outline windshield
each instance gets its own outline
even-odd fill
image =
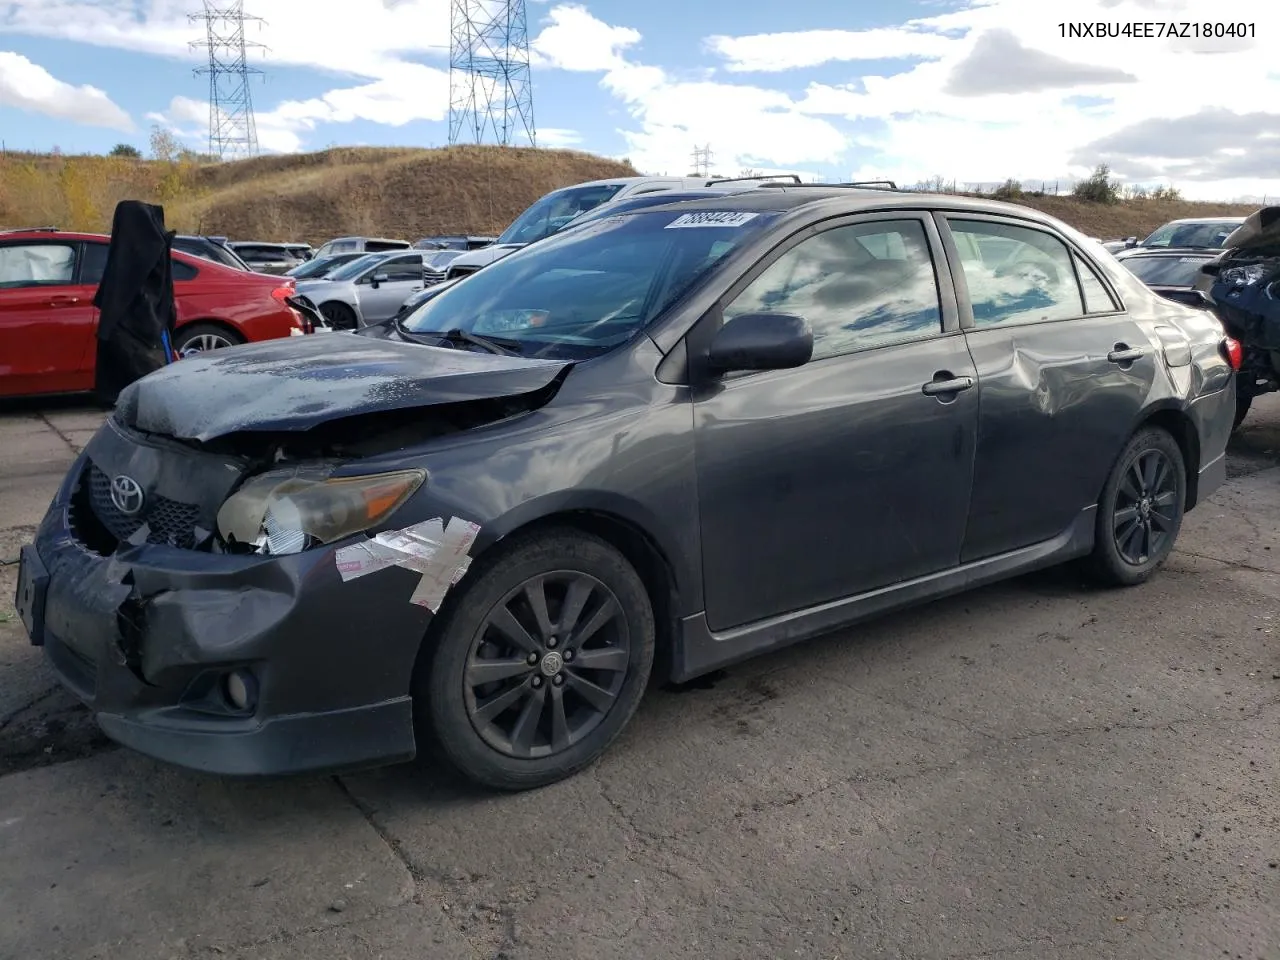
[[[1140,246],[1149,247],[1221,248],[1227,236],[1241,224],[1238,220],[1191,223],[1169,223],[1159,228],[1141,242]]]
[[[566,225],[582,212],[595,208],[612,197],[622,189],[623,184],[611,184],[569,188],[548,194],[526,209],[498,238],[499,243],[514,243],[527,244],[545,238]]]
[[[328,275],[330,279],[341,282],[357,279],[360,275],[375,264],[387,258],[385,254],[367,254],[345,264]]]
[[[287,275],[300,279],[314,278],[327,275],[345,263],[350,262],[350,257],[343,255],[337,255],[333,257],[317,257],[289,270]]]
[[[1182,286],[1190,287],[1195,284],[1203,264],[1211,262],[1213,257],[1140,256],[1127,258],[1121,263],[1147,285]]]
[[[718,262],[775,218],[777,214],[703,211],[688,213],[648,212],[603,219],[568,231],[489,265],[421,306],[404,320],[404,327],[413,334],[444,333],[455,330],[508,342],[523,356],[583,359],[602,353],[632,338],[703,277]]]

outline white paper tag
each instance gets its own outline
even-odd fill
[[[739,227],[755,218],[758,214],[747,212],[706,211],[694,213],[689,213],[679,216],[663,229],[707,227]]]

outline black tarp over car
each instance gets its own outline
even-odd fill
[[[121,201],[115,209],[105,269],[93,301],[99,312],[95,390],[103,402],[113,405],[122,389],[166,364],[176,318],[176,310],[171,261],[172,242],[176,232],[166,230],[163,207],[134,200]]]

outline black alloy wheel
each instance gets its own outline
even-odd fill
[[[319,311],[328,323],[337,330],[355,330],[358,325],[356,316],[352,308],[345,304],[337,301],[329,301],[319,306]]]
[[[1178,444],[1167,431],[1149,426],[1141,430],[1131,438],[1112,471],[1099,504],[1095,548],[1090,562],[1094,573],[1105,582],[1117,585],[1130,585],[1142,582],[1164,563],[1172,552],[1184,516],[1186,491],[1185,462]]]
[[[526,758],[547,756],[562,752],[596,728],[614,708],[629,666],[629,636],[620,604],[611,590],[595,577],[574,571],[558,571],[530,578],[491,610],[474,637],[466,667],[464,696],[468,714],[477,732],[491,747],[508,756]]]
[[[1174,514],[1179,494],[1173,475],[1173,467],[1165,453],[1156,447],[1142,452],[1130,464],[1121,481],[1113,514],[1113,534],[1118,552],[1124,560],[1134,566],[1140,566],[1163,551],[1166,541],[1176,530],[1177,518]]]
[[[425,683],[418,685],[415,710],[429,715],[432,737],[450,761],[476,782],[503,789],[526,789],[563,779],[595,760],[614,741],[639,705],[654,658],[653,612],[642,581],[624,558],[603,540],[573,531],[558,531],[525,537],[480,570],[474,582],[469,574],[443,610],[427,641],[436,643]]]

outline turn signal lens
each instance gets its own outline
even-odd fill
[[[1231,337],[1225,337],[1222,342],[1221,347],[1223,355],[1229,364],[1233,372],[1237,372],[1241,369],[1243,361],[1243,349],[1241,343],[1237,340]]]
[[[424,483],[427,473],[422,470],[407,470],[390,473],[332,479],[315,479],[299,476],[296,472],[264,474],[249,481],[223,504],[217,519],[219,532],[225,540],[264,547],[271,555],[296,553],[315,543],[331,543],[374,526],[392,514]]]

